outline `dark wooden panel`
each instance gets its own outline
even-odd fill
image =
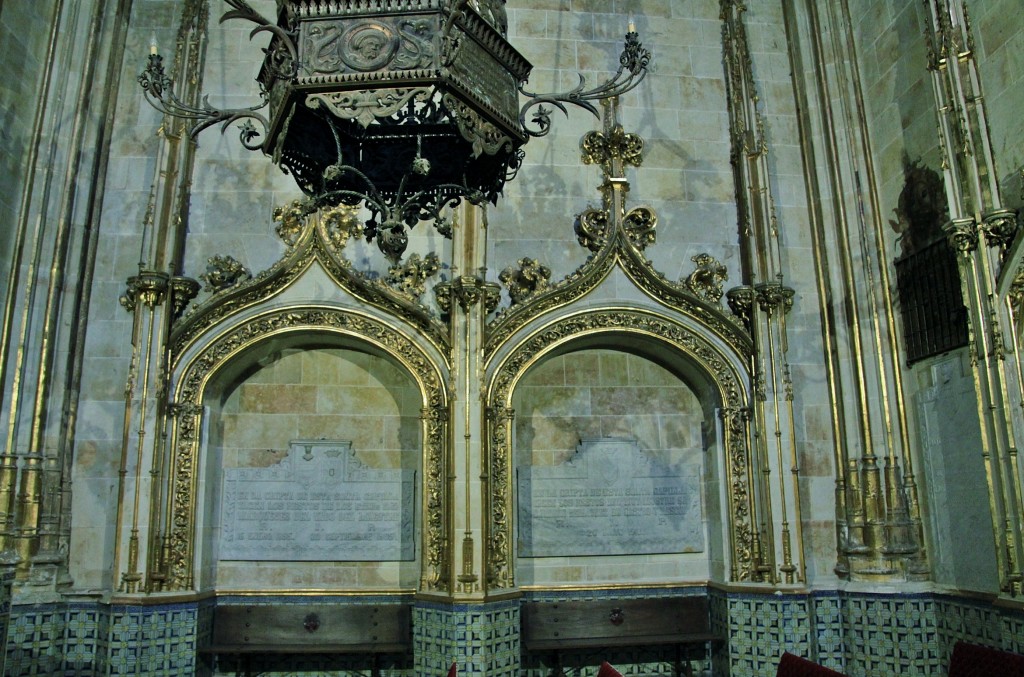
[[[408,605],[390,605],[219,605],[214,612],[212,645],[206,649],[207,653],[370,653],[404,652],[410,644],[410,611]]]
[[[527,650],[541,650],[579,648],[601,646],[632,646],[709,641],[717,639],[711,632],[707,597],[699,597],[567,602],[528,602],[522,606],[522,641]]]

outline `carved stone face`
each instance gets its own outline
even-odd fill
[[[384,43],[380,37],[373,34],[368,34],[363,36],[357,45],[355,45],[357,51],[361,57],[368,61],[372,61],[378,57],[383,49]]]
[[[350,29],[345,35],[345,44],[342,57],[346,64],[353,69],[363,71],[377,70],[384,67],[394,55],[395,50],[398,45],[398,40],[389,27],[377,22],[371,21],[359,23]]]

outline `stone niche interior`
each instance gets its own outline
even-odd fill
[[[343,589],[391,590],[414,588],[417,582],[421,478],[421,393],[411,374],[394,361],[363,346],[333,344],[326,342],[296,344],[271,340],[241,356],[217,375],[206,396],[209,426],[205,445],[205,471],[198,497],[202,510],[199,527],[201,550],[200,588],[223,590],[322,590]],[[364,469],[403,470],[414,479],[412,559],[381,561],[287,561],[275,557],[264,560],[223,559],[217,545],[221,542],[224,478],[237,468],[267,468],[282,462],[294,440],[334,440],[352,443],[349,451]],[[301,518],[301,511],[290,518]]]
[[[610,439],[625,443],[618,447],[640,455],[662,468],[682,469],[695,476],[699,524],[693,525],[702,546],[685,552],[574,555],[570,556],[523,556],[523,518],[517,517],[517,579],[520,585],[545,587],[566,585],[629,584],[710,580],[721,573],[722,536],[718,484],[718,433],[714,407],[698,396],[673,365],[663,366],[640,355],[609,348],[591,348],[552,357],[539,363],[523,376],[514,393],[515,427],[515,465],[518,478],[526,471],[563,466],[584,450],[584,441]],[[517,494],[517,501],[527,500]]]

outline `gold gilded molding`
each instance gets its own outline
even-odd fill
[[[423,409],[421,413],[424,445],[424,478],[423,497],[425,524],[425,536],[422,550],[424,559],[420,587],[424,591],[447,592],[452,590],[450,564],[451,536],[449,496],[445,488],[449,463],[445,451],[449,419],[447,407],[438,402]]]
[[[269,311],[249,319],[218,336],[184,365],[174,385],[175,443],[173,450],[173,473],[169,512],[169,566],[167,590],[182,590],[192,588],[196,520],[197,470],[200,466],[200,420],[205,389],[217,372],[231,359],[272,336],[317,331],[352,337],[382,350],[406,367],[417,383],[424,397],[423,428],[424,519],[422,541],[422,581],[426,590],[445,591],[450,590],[448,508],[443,483],[447,470],[445,443],[447,436],[447,398],[442,377],[430,357],[400,331],[366,315],[336,308],[303,306]]]
[[[514,411],[511,407],[498,405],[487,407],[486,416],[490,453],[486,460],[486,473],[484,491],[487,501],[489,519],[485,523],[485,538],[488,546],[486,562],[486,581],[488,590],[508,589],[515,587],[514,554],[511,549],[512,523],[512,493],[511,489],[512,465],[512,453],[511,446]]]
[[[758,569],[763,559],[757,539],[757,535],[753,520],[752,471],[749,430],[751,411],[748,407],[723,407],[719,413],[723,426],[727,462],[726,467],[726,486],[730,494],[731,539],[732,557],[731,580],[744,582],[760,580]]]
[[[748,376],[732,366],[746,364],[742,353],[729,354],[701,334],[666,316],[631,308],[609,308],[578,313],[555,321],[538,329],[506,356],[493,372],[487,390],[488,433],[485,460],[487,471],[486,542],[488,549],[486,579],[491,590],[514,587],[514,567],[512,511],[512,396],[517,383],[526,370],[550,351],[573,341],[603,334],[631,334],[653,338],[663,344],[666,350],[679,353],[702,371],[714,388],[720,408],[730,411],[745,411],[749,401]],[[748,417],[739,417],[736,423],[724,426],[725,473],[728,478],[729,527],[734,580],[747,580],[751,577],[754,527],[751,516],[751,468],[749,439],[746,429]]]
[[[447,328],[434,313],[405,290],[392,288],[385,282],[373,279],[354,269],[350,261],[344,257],[343,249],[351,235],[352,217],[347,207],[339,207],[317,212],[308,203],[300,201],[275,209],[276,230],[288,246],[283,256],[274,264],[251,279],[214,294],[199,305],[194,306],[174,325],[168,346],[174,363],[207,331],[230,316],[260,304],[279,294],[298,279],[316,260],[340,287],[362,301],[410,323],[445,356],[450,353]]]

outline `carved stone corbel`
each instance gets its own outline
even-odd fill
[[[726,294],[728,304],[734,315],[739,318],[749,332],[751,328],[753,304],[757,295],[753,287],[745,285],[731,288]]]
[[[201,286],[197,281],[191,278],[183,276],[170,277],[170,289],[173,317],[175,320],[181,317],[188,305],[197,295],[200,290]]]

